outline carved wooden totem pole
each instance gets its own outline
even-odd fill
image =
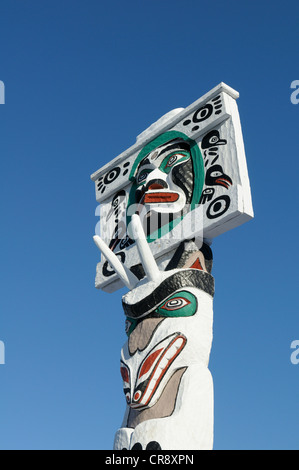
[[[126,404],[126,411],[121,428],[115,434],[114,449],[164,450],[213,449],[213,382],[208,366],[212,340],[214,280],[212,274],[212,252],[210,246],[214,237],[245,222],[253,217],[250,189],[240,121],[236,101],[239,93],[222,83],[187,108],[176,109],[164,116],[140,135],[133,146],[92,175],[100,208],[100,233],[93,237],[103,256],[97,267],[96,287],[111,293],[125,285],[130,289],[122,298],[128,339],[121,352],[120,368]]]

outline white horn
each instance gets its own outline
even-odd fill
[[[147,277],[151,281],[159,281],[161,274],[154,257],[148,244],[141,222],[140,218],[137,214],[133,214],[131,218],[131,225],[133,234],[138,250],[141,261]]]
[[[127,287],[131,290],[136,286],[139,281],[137,277],[128,269],[123,265],[119,259],[99,236],[95,235],[93,239],[96,245],[99,249],[120,278]]]

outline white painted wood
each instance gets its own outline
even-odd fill
[[[202,154],[205,167],[205,182],[200,200],[191,217],[184,217],[180,224],[165,236],[150,243],[150,249],[158,264],[167,257],[167,252],[172,253],[183,239],[182,234],[187,238],[194,236],[212,242],[215,237],[244,223],[253,217],[252,201],[241,126],[236,100],[239,96],[238,92],[221,82],[220,84],[186,108],[180,108],[169,112],[139,135],[135,144],[90,176],[95,183],[97,200],[100,204],[100,221],[97,225],[96,234],[102,238],[108,246],[113,245],[112,240],[116,225],[116,218],[123,226],[121,235],[122,241],[114,250],[121,257],[124,264],[128,269],[140,263],[140,258],[136,243],[125,247],[126,233],[126,209],[132,182],[128,179],[134,163],[143,147],[163,133],[170,131],[179,132],[195,141]],[[96,287],[112,292],[122,286],[118,276],[107,267],[106,259],[103,257],[97,267]],[[207,174],[220,167],[232,184],[225,186],[209,184]],[[215,155],[210,156],[209,148],[203,148],[206,136],[210,132],[218,132],[222,143],[216,147]],[[123,192],[119,199],[118,214],[114,217],[115,198],[119,191]],[[199,222],[192,233],[190,222],[192,217]]]
[[[129,289],[133,289],[138,283],[138,279],[127,269],[125,267],[120,261],[116,255],[114,254],[100,237],[96,235],[93,238],[96,245],[109,263],[115,270],[117,275]]]
[[[138,215],[134,214],[131,220],[131,225],[133,234],[137,247],[141,262],[145,271],[147,277],[149,281],[154,281],[159,282],[160,278],[160,272],[154,257],[149,246],[148,242],[146,241],[146,237]]]

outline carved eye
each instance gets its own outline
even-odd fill
[[[137,178],[137,183],[139,184],[145,181],[147,177],[148,173],[147,171],[144,171],[140,173]]]
[[[136,402],[140,399],[141,395],[142,394],[140,390],[137,390],[134,395],[134,401],[136,401]]]
[[[172,155],[169,159],[166,165],[166,167],[170,167],[171,166],[177,161],[178,157],[178,155],[176,154],[174,155]]]
[[[176,310],[182,308],[191,303],[189,300],[182,297],[178,297],[167,301],[160,307],[166,310]]]
[[[217,136],[213,136],[209,139],[209,143],[214,144],[219,140]]]
[[[179,153],[171,155],[165,167],[166,168],[172,167],[178,160],[184,158],[185,160],[187,156],[184,154]]]
[[[130,394],[128,391],[125,395],[126,400],[129,405],[130,402]]]
[[[122,362],[121,361],[121,365],[120,370],[123,381],[123,389],[125,396],[127,404],[130,404],[131,402],[130,382],[130,372],[127,366]]]
[[[215,177],[215,178],[220,176],[223,174],[219,171],[215,171],[211,172],[211,176],[210,174],[211,177]]]

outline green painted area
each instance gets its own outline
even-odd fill
[[[158,308],[154,312],[150,314],[146,318],[155,317],[153,318],[162,317],[168,318],[187,317],[192,316],[196,313],[197,309],[197,300],[195,296],[191,293],[187,291],[179,291],[172,295],[162,302]],[[136,327],[143,319],[135,319],[126,317],[126,332],[129,337]]]
[[[159,316],[168,317],[186,317],[194,315],[197,309],[197,300],[195,296],[191,293],[187,291],[180,291],[171,296],[158,307],[155,311]]]

